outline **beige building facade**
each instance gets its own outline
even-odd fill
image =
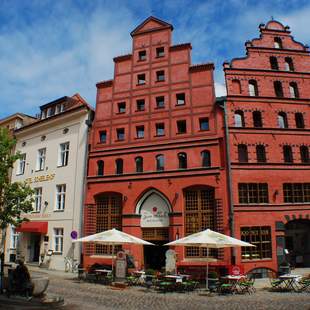
[[[27,263],[34,263],[52,269],[63,270],[65,266],[65,258],[80,260],[81,245],[74,246],[73,239],[81,235],[84,192],[84,178],[86,170],[88,131],[92,116],[92,108],[77,94],[71,97],[63,97],[40,107],[41,112],[40,119],[30,125],[24,126],[14,131],[17,141],[16,148],[22,155],[21,159],[15,163],[12,174],[12,181],[26,182],[34,189],[34,198],[33,211],[25,216],[30,220],[15,228],[11,227],[7,233],[6,259],[13,261],[17,256],[24,258]]]

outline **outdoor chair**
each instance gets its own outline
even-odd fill
[[[86,273],[85,280],[88,282],[93,283],[97,283],[97,275],[93,273]]]
[[[310,292],[310,278],[303,278],[298,282],[299,286],[297,291],[300,292]]]
[[[247,293],[251,294],[256,292],[254,285],[255,280],[255,276],[254,274],[250,274],[245,280],[238,283],[239,286],[241,290],[241,293]]]
[[[233,289],[234,285],[231,283],[220,283],[218,287],[218,293],[221,294],[229,294],[233,293]]]
[[[188,292],[194,291],[194,290],[198,288],[199,284],[199,282],[198,281],[190,280],[189,281],[185,281],[181,284],[183,285],[185,291]]]
[[[268,271],[268,275],[272,291],[273,290],[283,290],[282,283],[283,285],[283,280],[276,277],[274,272],[270,271],[269,273]]]
[[[126,283],[129,285],[127,286],[132,286],[137,285],[137,282],[138,278],[132,275],[126,277]]]

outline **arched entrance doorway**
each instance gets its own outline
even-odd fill
[[[171,211],[171,207],[170,203],[166,197],[154,188],[143,195],[139,201],[136,208],[136,213],[141,215],[141,220],[140,224],[142,231],[142,235],[143,239],[151,242],[157,246],[144,246],[144,264],[146,269],[149,268],[159,270],[165,266],[165,254],[169,247],[163,245],[169,241],[169,214]]]
[[[293,220],[288,222],[285,226],[285,238],[286,250],[287,248],[290,262],[293,266],[300,267],[310,267],[310,220],[304,219],[299,219],[297,220]]]

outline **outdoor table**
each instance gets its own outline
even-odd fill
[[[94,272],[96,273],[96,277],[97,281],[102,280],[104,280],[104,283],[106,279],[107,281],[108,276],[112,274],[112,270],[104,269],[95,269]]]
[[[290,274],[286,274],[278,277],[281,279],[285,289],[292,290],[298,290],[297,284],[298,280],[302,278],[302,276],[300,275]]]
[[[228,275],[220,278],[231,285],[229,291],[233,293],[238,292],[240,287],[239,286],[239,282],[240,280],[245,278],[245,276],[243,275]]]

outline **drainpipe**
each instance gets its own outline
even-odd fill
[[[232,237],[235,237],[234,220],[234,205],[233,201],[232,180],[231,163],[230,152],[229,133],[229,129],[227,115],[226,97],[219,97],[221,98],[217,98],[219,105],[223,110],[224,114],[224,125],[225,131],[226,157],[227,179],[228,194],[229,212],[229,224],[230,232]],[[232,247],[231,252],[231,263],[234,265],[236,261],[236,249]]]

